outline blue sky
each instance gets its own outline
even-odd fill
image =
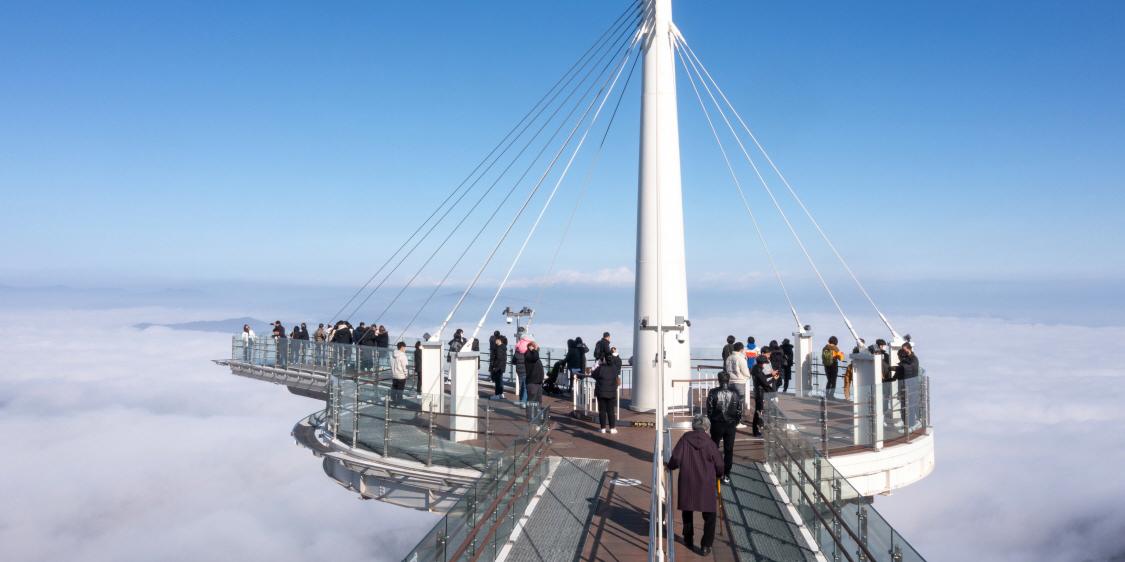
[[[625,7],[616,2],[263,3],[9,3],[0,8],[0,215],[6,231],[0,254],[0,284],[110,284],[223,279],[345,285],[361,284]],[[866,280],[1120,280],[1122,276],[1123,87],[1125,10],[1119,3],[1060,4],[1027,2],[865,3],[676,2],[675,22],[842,252]],[[769,270],[685,77],[681,73],[680,102],[689,267],[696,285]],[[639,91],[632,83],[557,267],[582,273],[632,266]],[[514,275],[543,275],[586,168],[575,169]],[[797,284],[812,274],[749,172],[740,174],[784,271]],[[797,226],[831,280],[842,274],[805,222]],[[505,245],[487,277],[499,279],[519,245]],[[480,262],[474,254],[453,277],[467,280]]]

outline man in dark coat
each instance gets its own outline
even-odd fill
[[[495,391],[492,399],[498,400],[503,398],[503,373],[507,365],[507,339],[497,330],[490,339],[489,366],[488,370],[491,378],[495,386]]]
[[[368,330],[364,322],[360,322],[358,327],[353,333],[353,339],[352,343],[358,345],[364,338],[368,334]]]
[[[414,364],[414,371],[417,383],[417,389],[416,389],[420,397],[422,388],[421,385],[422,361],[422,352],[421,341],[419,340],[415,345],[413,354]]]
[[[896,368],[895,380],[904,380],[915,377],[920,376],[920,364],[918,358],[912,351],[912,345],[908,342],[903,345],[898,353],[899,357],[899,362]]]
[[[609,332],[604,332],[602,338],[596,342],[593,354],[594,359],[598,360],[602,359],[610,354],[611,345],[610,342],[610,336]]]
[[[385,327],[386,326],[379,326],[376,338],[376,346],[380,348],[389,348],[389,335]],[[375,331],[373,325],[372,327],[372,331]]]
[[[344,344],[348,344],[352,343],[352,331],[345,321],[341,321],[337,326],[333,336],[333,343]]]
[[[729,479],[729,475],[732,467],[735,437],[737,432],[736,428],[741,421],[745,407],[745,400],[739,391],[730,386],[730,374],[725,371],[720,371],[718,375],[719,386],[714,388],[709,391],[706,404],[711,438],[717,449],[721,440],[724,446],[723,471],[721,475],[725,481]]]
[[[620,376],[621,361],[617,354],[616,348],[611,347],[607,354],[602,360],[600,365],[593,370],[592,377],[595,382],[594,394],[597,402],[601,433],[606,433],[608,424],[608,432],[616,435],[616,403],[619,374]]]
[[[692,422],[692,431],[687,433],[677,442],[667,465],[669,469],[679,469],[677,505],[682,512],[683,528],[682,534],[684,543],[689,549],[694,550],[694,530],[693,513],[697,511],[703,513],[704,527],[699,554],[705,556],[710,555],[715,533],[717,505],[717,480],[723,473],[723,461],[715,444],[708,436],[709,423],[707,417],[695,416]]]

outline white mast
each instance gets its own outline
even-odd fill
[[[671,11],[671,0],[645,0],[642,111],[639,175],[633,367],[632,409],[640,411],[657,411],[659,404],[662,373],[665,393],[670,396],[670,380],[690,378],[690,330],[684,325],[679,337],[661,345],[667,329],[677,325],[677,318],[688,319],[676,88]],[[661,370],[657,360],[662,348],[665,354],[665,368]],[[647,318],[647,330],[639,326]]]

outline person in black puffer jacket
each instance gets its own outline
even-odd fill
[[[592,377],[595,382],[595,396],[597,403],[601,433],[607,433],[607,422],[609,433],[617,433],[616,427],[616,401],[621,365],[621,361],[617,354],[616,348],[611,347],[607,355],[603,357],[599,366],[594,369]]]
[[[776,341],[771,341],[770,346],[769,360],[775,372],[783,377],[783,378],[777,382],[784,384],[783,392],[788,390],[789,379],[783,376],[789,365],[787,358]],[[777,390],[776,384],[773,391]]]
[[[503,373],[507,365],[507,339],[497,330],[490,339],[489,366],[488,370],[491,378],[495,386],[495,390],[492,399],[503,399]]]

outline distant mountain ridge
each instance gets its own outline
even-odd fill
[[[249,325],[251,329],[257,333],[263,333],[271,330],[266,322],[250,317],[242,317],[222,320],[208,321],[199,321],[169,324],[141,323],[133,325],[139,330],[143,330],[153,326],[165,327],[177,330],[184,330],[210,332],[220,332],[233,334],[241,332],[244,325]]]

